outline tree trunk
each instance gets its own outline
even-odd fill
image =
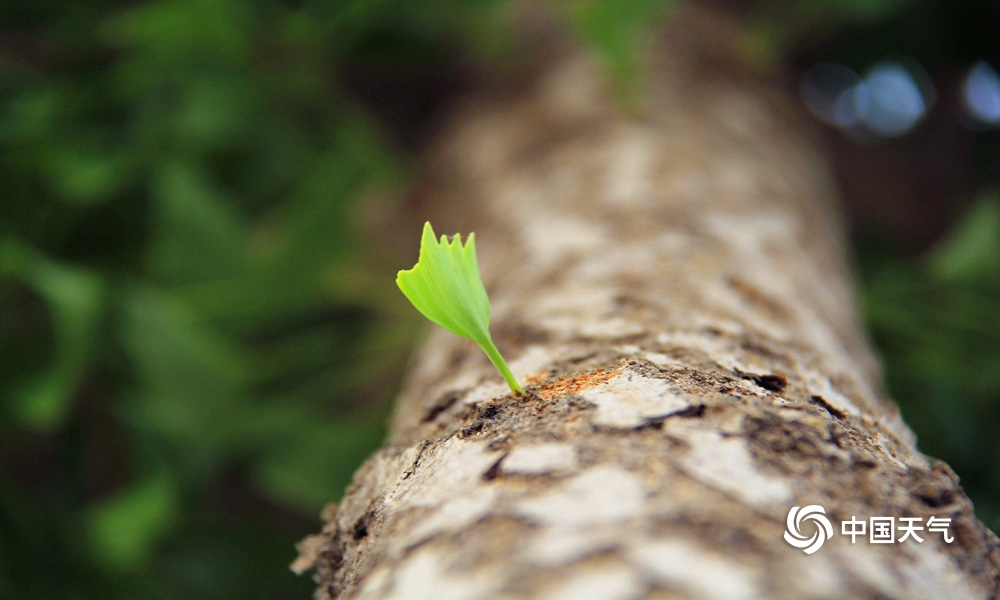
[[[476,345],[437,328],[419,353],[394,416],[390,442],[360,469],[341,506],[327,511],[324,531],[303,541],[295,569],[317,568],[318,598],[719,598],[985,598],[997,594],[1000,557],[997,538],[978,521],[952,470],[919,454],[913,435],[880,389],[877,366],[858,322],[829,175],[795,112],[721,50],[731,33],[719,22],[685,13],[674,18],[666,41],[658,46],[643,115],[625,116],[606,95],[594,66],[584,58],[564,55],[516,97],[479,99],[457,115],[426,165],[430,175],[416,196],[440,233],[476,230],[481,266],[493,304],[493,336],[527,393],[513,396]],[[897,529],[894,543],[871,543],[868,532],[852,542],[841,524],[893,516]],[[793,507],[820,505],[833,528],[830,537],[821,525],[822,515],[809,514],[786,536],[786,517]],[[902,518],[917,518],[919,538],[900,541]],[[785,541],[816,537],[813,554]],[[930,517],[951,519],[945,532],[929,530]],[[419,230],[413,228],[406,241],[416,247]]]

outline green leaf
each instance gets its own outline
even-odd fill
[[[936,246],[929,257],[929,266],[933,274],[942,281],[953,281],[957,280],[974,281],[995,278],[1000,271],[1000,201],[995,195],[987,195],[978,200],[955,226],[945,239]]]
[[[96,552],[96,558],[109,568],[116,571],[133,571],[148,566],[155,546],[178,522],[180,514],[179,492],[175,481],[166,471],[150,476],[116,495],[94,508],[88,517],[89,532]]]
[[[71,408],[73,396],[88,364],[100,318],[105,294],[105,284],[98,274],[86,269],[55,261],[37,251],[14,240],[6,240],[0,246],[0,275],[11,274],[34,288],[47,303],[52,316],[56,347],[53,365],[15,392],[15,409],[26,424],[41,430],[50,430],[62,423]]]
[[[428,319],[458,335],[476,341],[488,356],[514,392],[523,392],[490,338],[489,330],[490,304],[478,268],[475,247],[475,234],[470,232],[467,243],[463,246],[460,233],[450,241],[442,235],[438,244],[431,223],[425,222],[418,261],[411,270],[400,271],[397,276],[397,285],[414,306]]]
[[[216,184],[200,165],[183,161],[164,161],[152,182],[155,221],[149,253],[150,271],[174,284],[227,279],[245,273],[250,260],[247,224],[230,196]]]
[[[127,149],[117,148],[98,131],[89,131],[75,135],[63,134],[58,141],[43,145],[37,150],[44,158],[41,162],[42,170],[46,173],[49,183],[63,200],[82,207],[93,206],[109,200],[132,181],[133,160]]]
[[[379,445],[384,432],[381,415],[376,418],[370,416],[346,418],[330,423],[300,423],[296,425],[296,433],[281,443],[267,449],[253,468],[254,480],[258,488],[271,498],[287,506],[299,507],[313,514],[327,503],[339,497],[350,482],[352,474]]]
[[[570,20],[576,30],[597,53],[604,62],[613,84],[615,91],[630,101],[640,100],[644,63],[643,51],[649,35],[660,21],[675,5],[675,0],[577,0],[567,4]]]
[[[139,388],[128,407],[129,418],[138,430],[169,440],[179,448],[189,460],[200,465],[217,465],[222,459],[232,413],[241,410],[241,404],[251,372],[247,360],[234,340],[217,332],[196,312],[168,292],[150,285],[139,284],[126,289],[122,297],[124,312],[120,331],[123,345],[134,368]]]

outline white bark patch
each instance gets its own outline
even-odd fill
[[[702,222],[704,231],[717,239],[722,247],[728,250],[740,268],[739,277],[767,298],[794,298],[796,294],[795,278],[802,271],[787,272],[787,261],[776,259],[776,253],[789,252],[793,255],[802,254],[789,246],[789,240],[797,239],[801,224],[787,210],[771,209],[752,213],[712,212],[705,215]],[[790,331],[785,324],[777,321],[770,315],[755,310],[747,311],[745,299],[722,276],[701,286],[705,305],[719,307],[729,314],[739,314],[742,321],[750,329],[765,332],[774,339],[788,340],[801,333]]]
[[[540,103],[547,106],[548,110],[563,117],[573,117],[578,118],[591,114],[606,103],[606,94],[600,83],[602,79],[594,76],[595,66],[590,60],[578,58],[567,62],[554,71],[552,75],[544,80],[539,91]]]
[[[412,546],[439,535],[461,532],[492,512],[499,492],[494,488],[480,488],[470,495],[457,497],[442,505],[405,533],[405,542],[406,546]]]
[[[523,499],[515,507],[515,512],[539,524],[567,528],[589,527],[624,521],[640,516],[643,506],[643,489],[637,477],[625,470],[608,466],[597,466],[573,478],[557,489],[539,496]]]
[[[956,568],[955,563],[925,541],[923,544],[914,544],[906,547],[915,563],[913,567],[902,570],[910,597],[929,600],[940,598],[948,598],[952,600],[969,600],[982,598],[986,595],[981,590],[977,592],[969,586],[967,575]]]
[[[386,501],[405,502],[410,506],[438,506],[451,499],[458,493],[479,488],[480,484],[479,476],[498,458],[498,453],[485,450],[485,443],[451,438],[425,453],[419,464],[406,481],[399,481],[399,497],[391,492]]]
[[[592,388],[582,391],[579,395],[597,406],[597,413],[594,419],[594,423],[612,427],[629,428],[641,425],[648,418],[664,416],[684,409],[690,406],[689,402],[677,395],[670,383],[663,379],[647,378],[627,370],[626,372]]]
[[[888,438],[880,432],[877,435],[879,446],[888,458],[899,467],[905,471],[909,469],[907,465],[897,458],[896,454],[890,446]]]
[[[608,146],[608,169],[605,179],[606,191],[601,197],[606,203],[617,208],[633,209],[652,202],[653,187],[651,174],[653,157],[657,155],[652,138],[647,129],[632,125],[622,127],[618,132],[618,143]]]
[[[390,583],[392,575],[391,571],[388,567],[382,566],[377,568],[372,572],[365,576],[359,584],[357,597],[360,599],[373,598],[385,598],[386,589]]]
[[[747,213],[736,213],[729,211],[708,212],[705,216],[703,222],[706,231],[732,250],[735,255],[748,259],[758,258],[760,268],[771,262],[768,256],[768,247],[787,245],[788,241],[797,239],[800,231],[800,222],[787,211],[780,209],[768,209]],[[784,277],[774,278],[775,273],[771,273],[771,278],[763,278],[762,282],[753,281],[766,287],[769,282],[780,281],[785,283]]]
[[[707,281],[700,290],[703,305],[727,313],[739,313],[745,324],[745,330],[752,332],[759,332],[774,340],[785,342],[791,341],[798,335],[798,331],[791,329],[784,323],[774,320],[770,315],[766,315],[756,310],[747,310],[748,306],[746,298],[734,289],[727,279],[720,278],[716,280]],[[761,290],[765,295],[767,291]]]
[[[544,568],[557,568],[570,565],[586,557],[596,553],[617,548],[623,542],[620,525],[600,525],[584,529],[574,529],[549,527],[536,535],[527,549],[527,558],[534,564]]]
[[[593,294],[589,289],[585,293],[574,287],[562,289],[556,294],[536,296],[532,309],[532,314],[537,326],[557,337],[570,338],[578,336],[613,339],[617,337],[627,337],[645,329],[640,325],[628,322],[619,316],[614,304],[614,289],[605,289]],[[587,329],[590,333],[584,334],[582,329]]]
[[[688,321],[688,329],[691,331],[704,331],[716,330],[731,337],[739,337],[744,336],[747,332],[747,328],[744,323],[717,315],[712,315],[694,314]]]
[[[476,404],[488,402],[506,396],[512,392],[505,382],[501,379],[500,381],[481,384],[473,389],[463,398],[463,402],[467,404]],[[497,375],[498,379],[501,376]]]
[[[593,260],[582,261],[574,265],[567,275],[567,279],[576,282],[598,283],[603,288],[613,288],[607,284],[622,276],[648,277],[648,273],[659,266],[663,266],[656,251],[647,244],[636,244],[615,240],[610,246],[600,249],[600,254]]]
[[[594,320],[582,323],[579,327],[579,332],[583,337],[595,339],[617,339],[644,334],[647,330],[642,324],[629,320],[619,316],[609,316],[598,320]]]
[[[521,382],[525,376],[546,370],[551,366],[561,360],[564,354],[564,348],[555,348],[543,346],[530,346],[523,351],[517,358],[509,362],[509,367],[517,379]]]
[[[406,480],[398,479],[396,488],[390,491],[386,497],[387,511],[397,507],[421,507],[430,509],[422,520],[418,520],[406,535],[404,546],[411,546],[436,535],[458,531],[471,525],[491,513],[494,508],[498,492],[494,487],[481,485],[480,475],[489,468],[498,457],[498,453],[485,451],[483,443],[449,439],[422,457],[421,462]]]
[[[635,573],[630,569],[620,566],[607,566],[594,568],[572,576],[560,584],[551,588],[541,596],[542,600],[630,600],[642,597],[645,592],[645,587]]]
[[[686,431],[686,439],[691,445],[691,451],[680,460],[684,470],[692,477],[710,486],[740,498],[750,504],[760,508],[785,511],[785,505],[792,497],[792,488],[786,480],[774,478],[759,473],[743,438],[737,437],[723,437],[719,431]]]
[[[894,575],[891,564],[887,560],[882,560],[879,554],[861,544],[838,546],[837,551],[844,569],[848,572],[850,577],[860,580],[887,597],[898,597],[900,583]]]
[[[533,258],[545,264],[557,264],[567,257],[579,256],[598,251],[611,245],[611,241],[603,228],[588,221],[570,216],[563,213],[556,214],[536,209],[523,212],[523,218],[518,219],[519,225],[518,231],[522,238],[522,245],[531,248]]]
[[[539,315],[537,322],[539,327],[555,335],[568,338],[581,337],[590,339],[613,340],[644,334],[647,330],[644,325],[617,315],[610,309],[603,310],[588,303],[589,306],[577,308],[569,306],[563,306],[547,315]],[[582,318],[583,313],[588,316]]]
[[[685,364],[663,353],[649,352],[641,353],[640,357],[650,362],[659,367],[669,369],[676,369],[685,368]]]
[[[758,597],[757,585],[750,570],[692,543],[679,540],[665,540],[644,543],[633,547],[629,554],[630,560],[646,573],[656,583],[670,587],[693,597],[715,600],[747,600]]]
[[[657,336],[657,341],[661,344],[672,347],[698,351],[724,368],[746,372],[753,372],[765,369],[766,365],[749,364],[742,359],[743,354],[731,339],[706,333],[693,331],[680,331],[671,333],[665,332]]]
[[[479,369],[463,369],[453,376],[443,379],[441,383],[436,388],[439,394],[454,390],[464,390],[477,388],[484,379],[484,371]],[[440,354],[446,356],[445,352]],[[494,375],[495,371],[489,374]]]
[[[576,468],[577,464],[576,449],[570,444],[548,443],[525,446],[519,446],[513,449],[501,465],[502,472],[512,474],[537,475],[571,470]]]
[[[442,558],[431,549],[418,551],[406,559],[397,569],[391,589],[384,595],[376,591],[370,595],[363,593],[368,591],[367,585],[360,598],[375,597],[387,600],[485,600],[494,597],[503,583],[502,575],[495,569],[487,569],[471,572],[461,572],[447,569]]]
[[[820,313],[807,307],[797,307],[796,311],[798,323],[797,331],[801,341],[811,344],[817,351],[832,361],[836,370],[849,372],[853,370],[852,365],[856,363],[855,359],[850,355],[840,336],[832,327],[828,320],[823,317]],[[827,368],[827,373],[833,373],[834,369]],[[853,299],[849,299],[845,301],[853,303]]]
[[[796,575],[788,582],[795,590],[797,597],[804,599],[823,599],[838,598],[844,596],[843,580],[839,565],[835,561],[828,558],[824,551],[818,555],[807,555],[803,553],[793,553],[788,556],[789,571]]]

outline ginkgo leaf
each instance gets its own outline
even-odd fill
[[[460,336],[477,342],[503,376],[512,391],[523,392],[492,341],[489,331],[490,305],[478,268],[475,246],[475,233],[470,233],[467,241],[463,246],[460,234],[453,237],[450,242],[443,234],[438,242],[430,223],[426,222],[423,230],[418,262],[412,269],[399,271],[396,281],[399,288],[420,313],[433,322]]]

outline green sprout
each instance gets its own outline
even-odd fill
[[[523,392],[492,340],[489,332],[490,304],[477,265],[474,233],[470,233],[466,244],[462,246],[460,234],[454,236],[450,243],[444,234],[437,243],[431,223],[426,222],[423,229],[418,262],[412,269],[399,271],[396,281],[400,289],[420,313],[433,322],[458,335],[472,340],[479,344],[503,377],[512,391],[518,393]]]

